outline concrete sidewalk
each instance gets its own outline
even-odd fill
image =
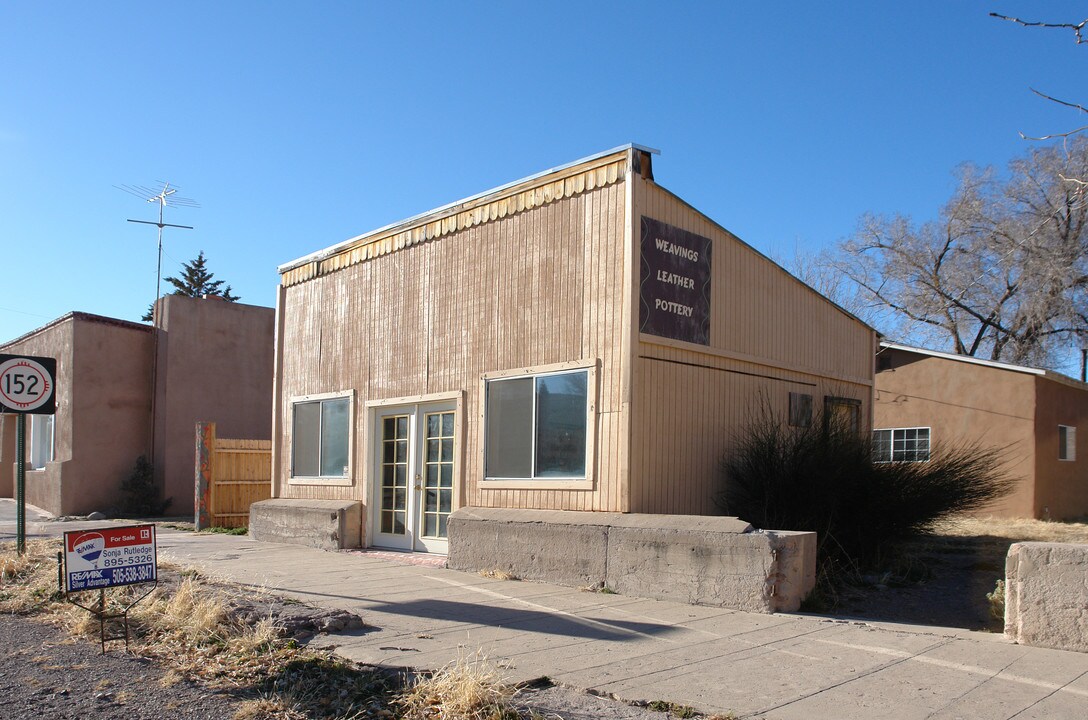
[[[1014,645],[997,635],[919,626],[891,626],[799,615],[763,615],[596,593],[537,583],[501,581],[438,568],[397,563],[371,553],[331,553],[297,546],[259,543],[244,537],[197,534],[159,529],[160,557],[202,567],[212,575],[326,606],[354,611],[379,630],[320,638],[318,644],[335,645],[340,655],[370,663],[435,669],[462,653],[483,652],[515,681],[547,675],[562,684],[628,700],[669,700],[709,713],[735,713],[738,717],[808,718],[1071,718],[1088,718],[1088,655]],[[58,535],[76,524],[31,521],[28,513],[28,535]],[[7,521],[0,500],[0,541],[14,538],[14,522]]]

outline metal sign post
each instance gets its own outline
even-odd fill
[[[16,498],[17,502],[17,552],[21,555],[25,554],[26,535],[25,522],[25,496],[26,414],[54,415],[56,408],[55,392],[56,376],[56,360],[52,358],[0,354],[0,412],[17,414]]]
[[[16,452],[17,456],[16,465],[16,493],[17,515],[17,553],[22,556],[26,551],[26,540],[25,485],[25,432],[26,426],[25,413],[20,413],[16,415],[17,429]]]

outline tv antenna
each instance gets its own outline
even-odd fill
[[[170,227],[193,230],[192,226],[164,223],[163,218],[165,206],[177,207],[200,208],[199,204],[191,199],[176,196],[177,188],[171,188],[169,182],[162,181],[162,189],[158,192],[148,187],[137,185],[118,185],[117,188],[142,199],[149,203],[155,203],[159,205],[158,222],[128,219],[128,222],[156,225],[158,229],[157,234],[157,259],[156,290],[155,299],[152,306],[152,318],[154,327],[158,327],[158,318],[155,309],[161,293],[162,232],[164,227]]]

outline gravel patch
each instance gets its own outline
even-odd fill
[[[6,650],[0,657],[0,718],[15,720],[29,719],[84,720],[124,718],[134,720],[230,720],[235,714],[239,701],[225,694],[200,688],[185,682],[163,683],[165,673],[149,660],[116,649],[103,656],[98,645],[68,635],[66,631],[33,620],[11,615],[0,615],[0,630]]]

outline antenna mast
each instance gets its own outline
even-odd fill
[[[152,316],[153,324],[157,329],[159,322],[157,311],[157,304],[161,294],[162,235],[164,226],[185,229],[194,229],[190,226],[163,223],[164,207],[168,205],[174,207],[199,207],[199,204],[190,199],[175,196],[176,188],[171,188],[169,182],[163,182],[163,189],[157,193],[145,186],[131,186],[123,185],[115,187],[147,201],[149,203],[155,203],[159,205],[158,222],[128,219],[128,222],[157,225],[157,258],[156,291],[155,297],[152,307]]]

